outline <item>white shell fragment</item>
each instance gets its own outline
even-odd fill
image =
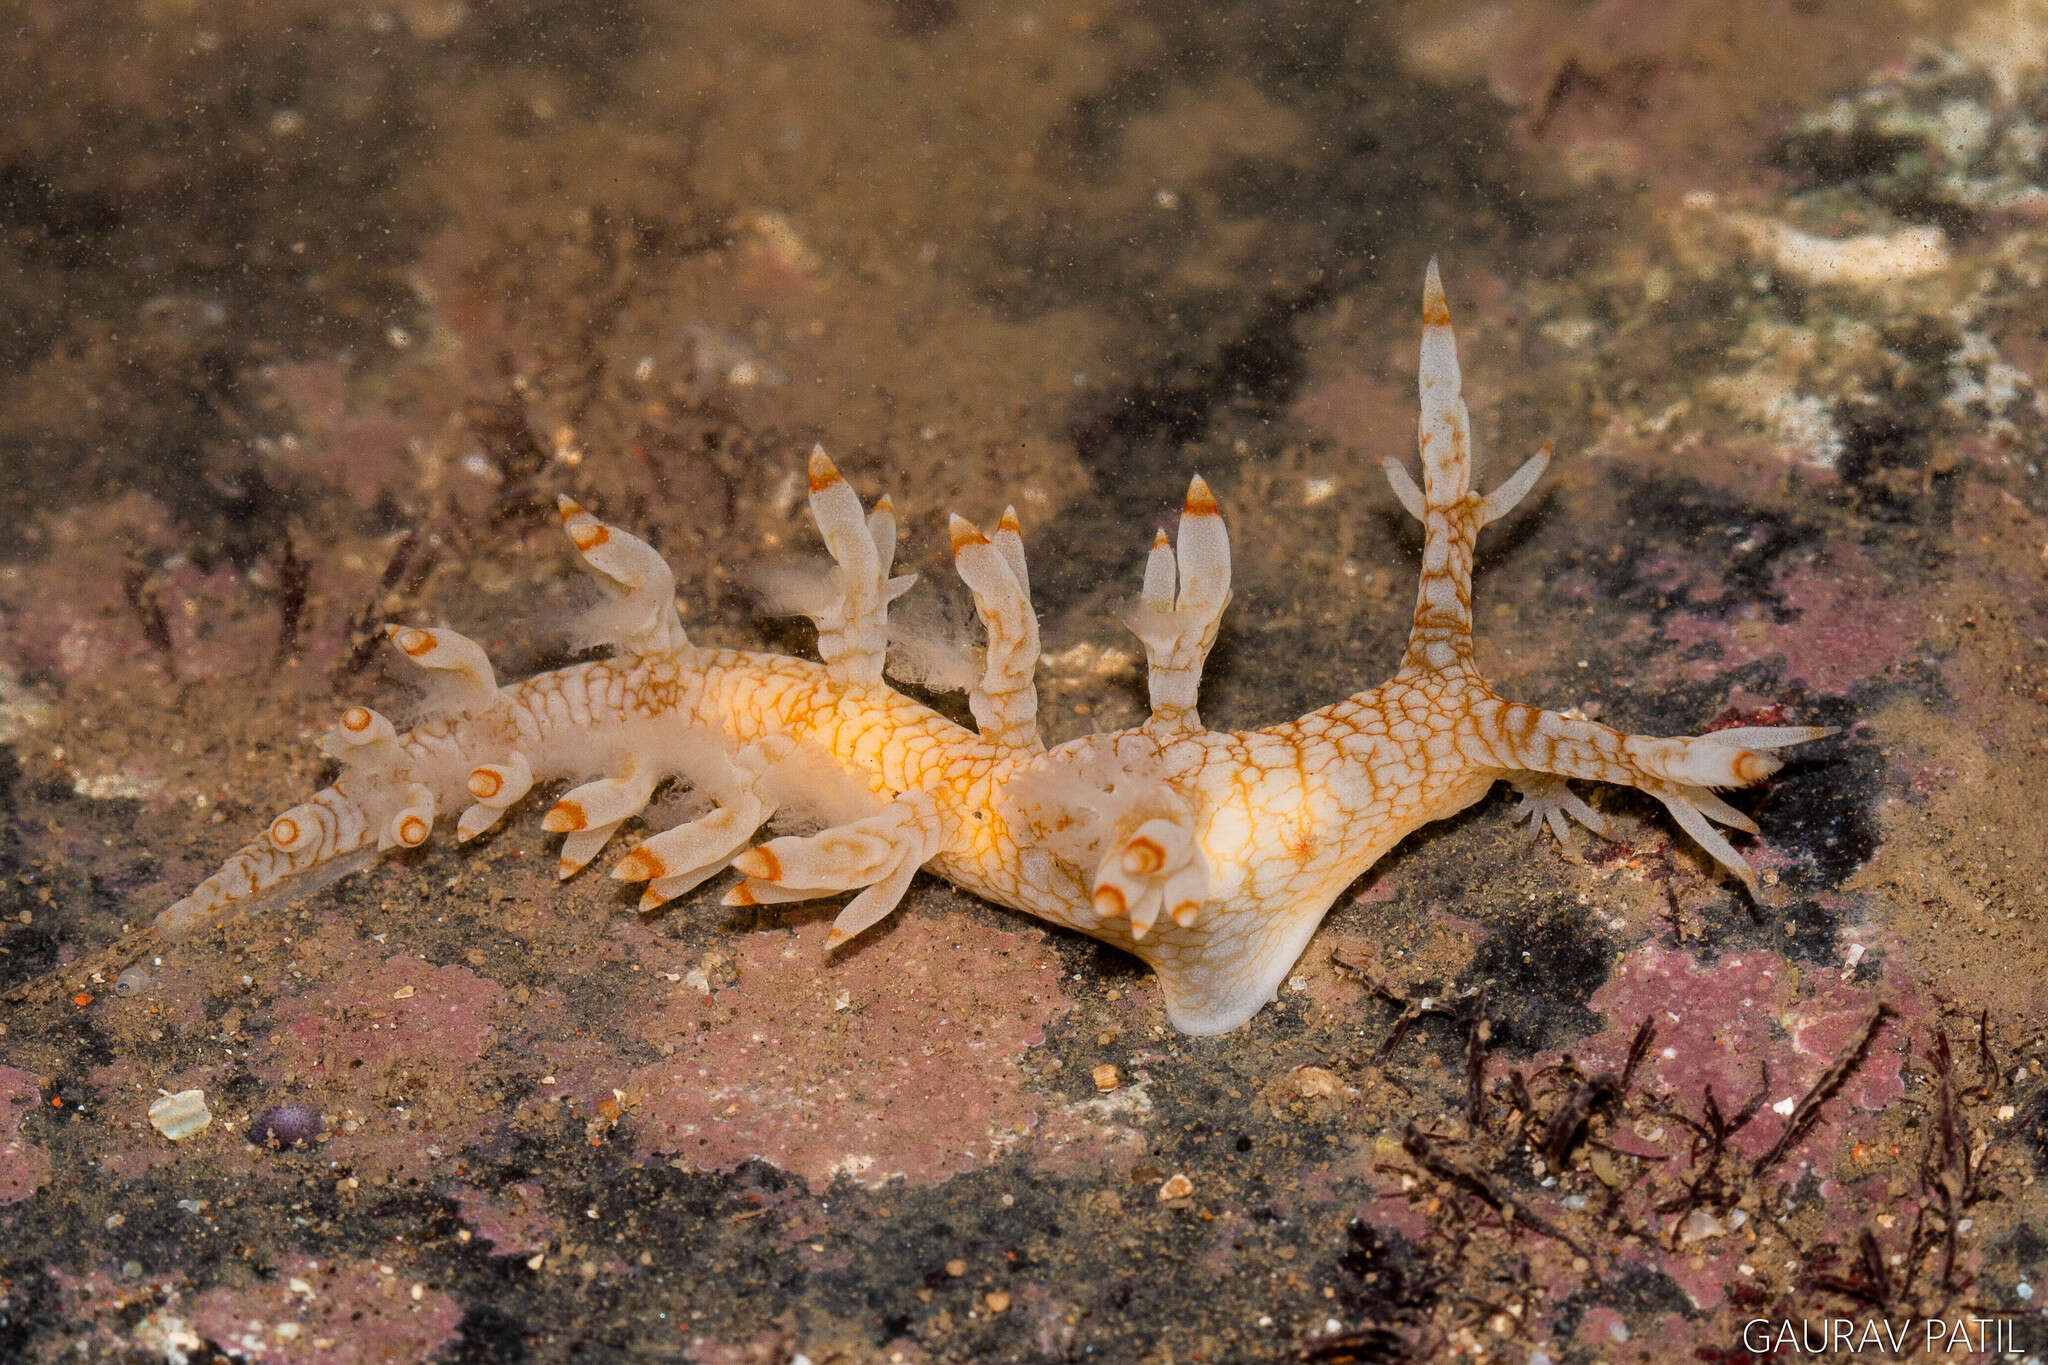
[[[206,1104],[202,1089],[192,1089],[174,1093],[164,1093],[148,1107],[147,1116],[152,1126],[173,1142],[180,1141],[204,1130],[211,1122],[213,1117]]]
[[[1784,222],[1752,213],[1722,210],[1712,192],[1696,191],[1685,198],[1686,208],[1714,215],[1736,232],[1754,252],[1769,259],[1778,270],[1812,284],[1875,289],[1940,273],[1950,267],[1953,258],[1945,233],[1936,226],[1908,226],[1888,233],[1872,232],[1833,238],[1808,233]]]

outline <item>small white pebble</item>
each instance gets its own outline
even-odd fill
[[[1772,1110],[1780,1115],[1789,1117],[1794,1111],[1796,1107],[1796,1100],[1789,1096],[1771,1105]]]

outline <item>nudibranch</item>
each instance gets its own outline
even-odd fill
[[[1503,779],[1521,794],[1517,816],[1567,839],[1571,820],[1605,834],[1605,820],[1566,785],[1571,778],[1633,786],[1653,795],[1716,862],[1754,890],[1754,873],[1713,824],[1756,829],[1713,791],[1756,782],[1781,766],[1773,751],[1829,733],[1810,727],[1740,727],[1693,737],[1648,738],[1494,695],[1473,665],[1470,584],[1476,535],[1528,493],[1549,460],[1547,447],[1486,495],[1473,488],[1472,441],[1449,311],[1434,261],[1425,277],[1420,375],[1420,488],[1399,460],[1385,462],[1396,495],[1426,532],[1412,630],[1398,671],[1387,681],[1288,722],[1233,734],[1206,730],[1197,711],[1197,687],[1230,594],[1230,542],[1208,485],[1193,478],[1174,540],[1154,538],[1131,623],[1148,657],[1149,720],[1046,749],[1036,720],[1038,633],[1018,519],[1007,510],[991,535],[954,516],[952,553],[987,636],[969,696],[971,731],[887,684],[887,609],[914,581],[891,573],[897,524],[888,498],[867,510],[821,448],[809,456],[809,508],[835,567],[812,604],[820,661],[691,645],[676,611],[672,570],[649,545],[561,498],[567,536],[602,587],[606,656],[500,686],[482,648],[448,628],[388,627],[393,644],[441,685],[440,706],[405,734],[372,709],[351,706],[324,742],[341,771],[331,786],[285,813],[155,923],[167,935],[211,923],[257,898],[425,841],[447,811],[462,842],[486,832],[540,783],[577,782],[547,810],[542,827],[561,836],[559,875],[578,873],[667,782],[688,782],[707,803],[705,813],[642,839],[610,868],[653,909],[732,867],[725,905],[763,905],[851,893],[828,939],[835,946],[883,921],[922,868],[985,899],[1125,948],[1155,969],[1170,1021],[1190,1034],[1227,1032],[1269,1002],[1339,893],[1413,829],[1467,808]],[[796,831],[756,842],[771,820]]]

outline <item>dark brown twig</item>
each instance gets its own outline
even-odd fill
[[[1642,1062],[1647,1056],[1653,1043],[1656,1031],[1653,1016],[1645,1015],[1632,1038],[1625,1065],[1619,1083],[1621,1092],[1624,1096],[1632,1089],[1634,1078]]]
[[[1402,1140],[1404,1150],[1430,1174],[1477,1197],[1505,1219],[1520,1221],[1539,1233],[1554,1239],[1590,1261],[1592,1254],[1573,1238],[1499,1186],[1485,1174],[1438,1152],[1429,1139],[1411,1122],[1403,1127]]]
[[[1577,1087],[1555,1114],[1547,1126],[1541,1152],[1550,1171],[1560,1171],[1595,1109],[1611,1105],[1623,1095],[1622,1083],[1614,1074],[1602,1072],[1592,1077]]]
[[[1731,1129],[1721,1110],[1715,1094],[1710,1084],[1705,1090],[1703,1104],[1703,1121],[1697,1123],[1676,1113],[1672,1116],[1694,1132],[1689,1164],[1693,1174],[1683,1193],[1653,1205],[1655,1213],[1675,1215],[1670,1239],[1672,1248],[1677,1248],[1685,1221],[1692,1211],[1704,1203],[1718,1203],[1722,1188],[1719,1167]]]
[[[1466,1115],[1468,1123],[1475,1129],[1481,1125],[1484,1115],[1484,1079],[1486,1050],[1491,1034],[1491,1026],[1486,1016],[1486,993],[1483,986],[1475,997],[1472,1020],[1468,1033],[1466,1059]]]
[[[1388,1035],[1376,1050],[1373,1059],[1376,1064],[1384,1061],[1418,1020],[1427,1015],[1455,1016],[1457,1011],[1433,997],[1411,1000],[1393,990],[1377,977],[1366,964],[1346,958],[1340,950],[1332,949],[1329,959],[1333,965],[1361,981],[1373,996],[1401,1010]],[[1481,996],[1484,988],[1473,988],[1463,992],[1464,999]]]
[[[122,583],[123,595],[137,619],[144,638],[154,652],[160,655],[167,670],[175,677],[177,673],[174,642],[151,576],[140,565],[131,565],[123,572]]]
[[[1832,1062],[1797,1104],[1786,1127],[1772,1147],[1757,1160],[1752,1169],[1752,1177],[1761,1177],[1801,1140],[1817,1119],[1821,1109],[1861,1064],[1879,1028],[1892,1011],[1881,1001],[1874,1004],[1855,1041]]]
[[[283,534],[277,569],[280,598],[280,617],[278,638],[272,662],[272,670],[281,668],[299,653],[299,636],[311,578],[309,567],[297,557],[288,529]]]
[[[1418,1359],[1406,1341],[1392,1330],[1377,1326],[1368,1326],[1357,1331],[1320,1339],[1299,1345],[1297,1358],[1306,1365],[1393,1365]]]
[[[1814,1274],[1809,1281],[1816,1286],[1869,1305],[1882,1311],[1888,1309],[1894,1300],[1894,1291],[1879,1248],[1869,1227],[1859,1230],[1857,1268],[1860,1275],[1855,1279],[1829,1274]]]
[[[414,526],[408,530],[393,549],[373,594],[359,611],[350,626],[351,649],[335,668],[335,681],[343,681],[360,672],[370,660],[385,637],[379,626],[386,613],[385,601],[403,581],[416,588],[433,566],[434,554],[419,555],[424,536],[422,528]]]
[[[1977,1021],[1978,1064],[1981,1078],[1983,1095],[1988,1098],[1999,1088],[2002,1082],[1999,1064],[1989,1038],[1988,1027],[1988,1008],[1982,1008]]]
[[[1771,1083],[1768,1062],[1759,1061],[1759,1086],[1729,1123],[1728,1131],[1732,1135],[1748,1125],[1763,1106],[1768,1098]]]
[[[1937,1076],[1935,1122],[1921,1159],[1921,1181],[1939,1209],[1944,1225],[1941,1288],[1951,1296],[1956,1290],[1955,1269],[1958,1252],[1958,1225],[1964,1210],[1978,1198],[1977,1182],[1981,1171],[1981,1158],[1973,1160],[1958,1119],[1953,1076],[1953,1058],[1945,1030],[1937,1029],[1929,1055]]]

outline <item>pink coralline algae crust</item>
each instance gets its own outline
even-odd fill
[[[370,1176],[421,1172],[484,1133],[493,1111],[475,1091],[478,1065],[497,1037],[496,1020],[505,1003],[503,988],[463,967],[433,965],[402,954],[360,970],[339,973],[312,990],[280,1001],[271,1012],[274,1022],[251,1070],[261,1079],[308,1098],[329,1114],[332,1136],[325,1155]]]
[[[1695,1249],[1660,1256],[1655,1265],[1679,1286],[1696,1309],[1704,1311],[1717,1309],[1727,1297],[1728,1286],[1742,1278],[1741,1266],[1745,1263],[1746,1250],[1738,1245],[1729,1249],[1708,1251]],[[1738,1239],[1724,1239],[1712,1243],[1718,1248]]]
[[[446,1192],[457,1201],[460,1216],[489,1247],[494,1256],[527,1256],[544,1250],[553,1242],[563,1240],[565,1233],[560,1221],[547,1211],[544,1190],[534,1182],[517,1182],[490,1194],[468,1185],[453,1186]]]
[[[19,1130],[22,1119],[37,1108],[41,1090],[41,1078],[15,1068],[0,1066],[0,1205],[15,1203],[28,1198],[47,1181],[50,1171],[49,1157],[42,1149],[28,1142]]]
[[[1109,1171],[1126,1171],[1137,1164],[1150,1150],[1144,1132],[1122,1120],[1142,1111],[1132,1100],[1138,1092],[1123,1086],[1117,1092],[1056,1107],[1041,1118],[1029,1150],[1035,1166],[1046,1174],[1064,1178],[1083,1177]]]
[[[1283,989],[1283,999],[1298,992],[1318,1015],[1361,1025],[1372,1016],[1377,1003],[1366,992],[1360,991],[1357,971],[1340,968],[1337,963],[1371,964],[1376,971],[1384,967],[1380,960],[1381,944],[1366,935],[1333,931],[1327,928],[1319,934],[1312,949],[1295,964]],[[1370,887],[1353,898],[1359,904],[1393,899],[1391,895],[1377,896]],[[1374,883],[1386,879],[1375,873]]]
[[[1705,964],[1690,953],[1646,945],[1628,954],[1590,1002],[1607,1026],[1571,1051],[1584,1072],[1621,1071],[1640,1023],[1649,1018],[1657,1032],[1633,1083],[1637,1093],[1660,1097],[1674,1116],[1702,1118],[1710,1090],[1721,1113],[1731,1117],[1755,1105],[1752,1117],[1729,1138],[1728,1151],[1736,1163],[1754,1163],[1775,1149],[1801,1101],[1828,1069],[1856,1047],[1881,996],[1894,1011],[1806,1134],[1773,1160],[1764,1178],[1773,1183],[1796,1181],[1808,1170],[1819,1176],[1822,1198],[1862,1219],[1896,1201],[1860,1167],[1854,1152],[1878,1132],[1879,1112],[1896,1105],[1906,1094],[1902,1068],[1929,1006],[1894,970],[1879,987],[1844,980],[1837,969],[1795,965],[1776,952],[1734,952]],[[1718,1309],[1745,1278],[1747,1242],[1734,1234],[1748,1214],[1704,1207],[1682,1220],[1654,1207],[1667,1187],[1651,1182],[1633,1185],[1624,1195],[1628,1212],[1670,1236],[1622,1257],[1625,1262],[1671,1278],[1698,1312]],[[1578,1340],[1599,1347],[1602,1359],[1659,1360],[1691,1356],[1691,1323],[1678,1315],[1640,1324],[1634,1337],[1606,1339],[1606,1330],[1629,1331],[1620,1317],[1603,1309],[1580,1324]],[[1640,1118],[1602,1133],[1608,1149],[1657,1163],[1686,1160],[1693,1133],[1683,1123]],[[1879,1234],[1884,1250],[1903,1250],[1892,1234]],[[1558,1061],[1557,1053],[1535,1058],[1538,1069]]]
[[[351,410],[346,367],[329,362],[269,365],[262,375],[291,410],[302,439],[280,447],[273,458],[295,474],[319,479],[366,502],[387,494],[401,495],[416,489],[422,473],[407,446],[414,429],[391,412]]]
[[[1719,646],[1704,656],[1666,665],[1672,674],[1693,681],[1705,680],[1742,665],[1773,656],[1783,657],[1787,682],[1803,682],[1814,691],[1839,694],[1910,659],[1918,647],[1929,612],[1920,600],[1900,595],[1860,550],[1833,546],[1811,560],[1788,567],[1778,574],[1775,586],[1779,599],[1797,614],[1781,624],[1754,606],[1741,608],[1733,622],[1684,613],[1675,614],[1662,626],[1666,638],[1683,649],[1709,640]],[[1714,593],[1697,587],[1691,600],[1710,601]]]
[[[693,1365],[764,1365],[768,1362],[787,1360],[794,1354],[789,1339],[781,1332],[766,1332],[744,1343],[726,1341],[710,1336],[692,1337],[683,1348],[683,1359]]]
[[[1851,1046],[1868,1019],[1874,997],[1870,988],[1841,980],[1836,972],[1803,971],[1775,952],[1731,953],[1706,966],[1689,953],[1647,945],[1626,956],[1612,979],[1593,994],[1590,1004],[1608,1020],[1607,1028],[1572,1051],[1579,1064],[1589,1071],[1622,1069],[1637,1025],[1647,1016],[1655,1021],[1657,1037],[1636,1083],[1670,1098],[1684,1113],[1701,1114],[1709,1087],[1723,1112],[1731,1115],[1756,1096],[1768,1073],[1763,1105],[1730,1144],[1752,1162],[1769,1150],[1788,1126],[1791,1109],[1830,1065]],[[1901,1071],[1910,1032],[1896,1018],[1881,1026],[1862,1063],[1825,1107],[1807,1137],[1786,1153],[1779,1167],[1781,1178],[1795,1176],[1804,1164],[1831,1169],[1828,1153],[1840,1137],[1836,1126],[1849,1110],[1879,1111],[1904,1096]],[[1887,990],[1886,998],[1895,1008],[1916,1013],[1915,1003]],[[1617,1133],[1617,1146],[1633,1147],[1640,1141],[1625,1131]]]
[[[1668,1361],[1714,1359],[1748,1359],[1741,1355],[1726,1355],[1715,1347],[1727,1347],[1717,1323],[1691,1321],[1677,1312],[1659,1312],[1633,1330],[1620,1313],[1602,1305],[1589,1310],[1581,1320],[1574,1337],[1577,1344],[1591,1353],[1591,1358],[1614,1365],[1661,1365]]]
[[[209,1289],[193,1303],[190,1321],[195,1331],[235,1358],[272,1365],[392,1365],[426,1361],[458,1339],[462,1308],[452,1296],[425,1286],[391,1264],[362,1260],[323,1262],[301,1257],[288,1259],[273,1276],[245,1287]]]
[[[675,1157],[702,1170],[729,1170],[758,1157],[823,1189],[841,1172],[870,1187],[896,1177],[924,1186],[979,1167],[1035,1125],[1044,1101],[1023,1088],[1018,1060],[1043,1039],[1045,1025],[1070,1005],[1039,931],[1003,932],[907,917],[853,952],[828,959],[825,921],[747,936],[735,948],[738,984],[708,996],[685,984],[639,1026],[643,1038],[671,1055],[620,1080],[642,1152]]]
[[[222,563],[206,568],[168,552],[185,538],[160,502],[133,492],[116,501],[58,513],[49,524],[51,553],[0,580],[0,647],[11,661],[68,683],[93,683],[167,667],[183,682],[224,681],[263,673],[274,656],[280,631],[277,566],[267,561],[243,571]],[[314,614],[297,637],[298,657],[308,676],[322,676],[351,646],[343,613]],[[365,570],[346,568],[340,556],[313,554],[305,562],[308,600],[354,601],[366,591]],[[164,637],[153,643],[141,611],[129,598],[130,590],[159,616]],[[162,567],[137,581],[129,578],[139,558],[166,557]],[[137,754],[138,777],[149,778],[149,755]]]

